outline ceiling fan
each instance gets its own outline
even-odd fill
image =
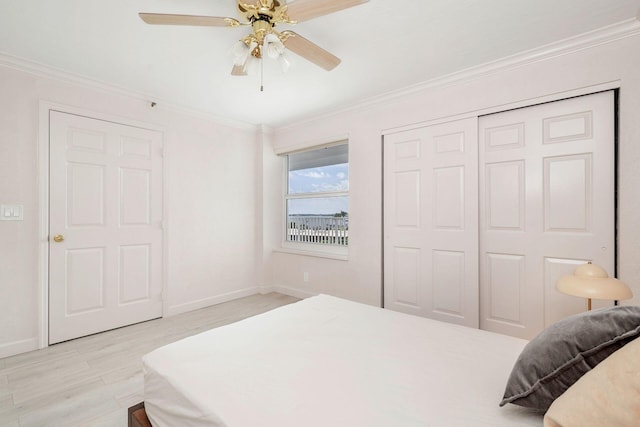
[[[241,39],[233,49],[235,59],[231,75],[246,75],[251,63],[262,58],[264,54],[279,61],[285,70],[289,63],[283,55],[286,48],[328,71],[336,67],[342,61],[329,52],[291,30],[276,31],[276,26],[283,24],[294,24],[338,11],[368,2],[368,0],[295,0],[288,4],[283,0],[257,0],[254,4],[237,0],[237,8],[245,23],[233,18],[209,16],[145,13],[139,13],[140,18],[148,24],[229,27],[251,26],[253,31]]]

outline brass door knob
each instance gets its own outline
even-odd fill
[[[58,242],[63,242],[64,240],[64,236],[62,235],[55,235],[53,238],[54,241],[60,243]]]

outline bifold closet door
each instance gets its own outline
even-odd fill
[[[477,119],[473,118],[384,136],[384,295],[385,307],[395,310],[474,327],[478,327],[478,250]]]
[[[584,299],[563,295],[555,290],[555,283],[560,276],[571,273],[577,265],[592,260],[614,275],[615,224],[614,151],[615,135],[614,92],[605,92],[481,117],[479,121],[480,245],[480,328],[530,339],[545,327],[563,317],[585,310]]]

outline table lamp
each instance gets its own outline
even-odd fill
[[[589,312],[592,307],[592,299],[611,300],[623,300],[632,298],[633,294],[629,287],[621,281],[614,278],[610,278],[605,270],[600,266],[587,262],[589,263],[578,266],[571,275],[561,277],[556,284],[556,289],[565,294],[586,298]]]

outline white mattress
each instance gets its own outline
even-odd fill
[[[155,350],[143,357],[146,411],[154,426],[300,427],[329,426],[341,427],[466,426],[542,426],[542,416],[513,406],[498,408],[512,364],[527,341],[385,310],[324,295],[320,295],[233,324],[208,331]]]

